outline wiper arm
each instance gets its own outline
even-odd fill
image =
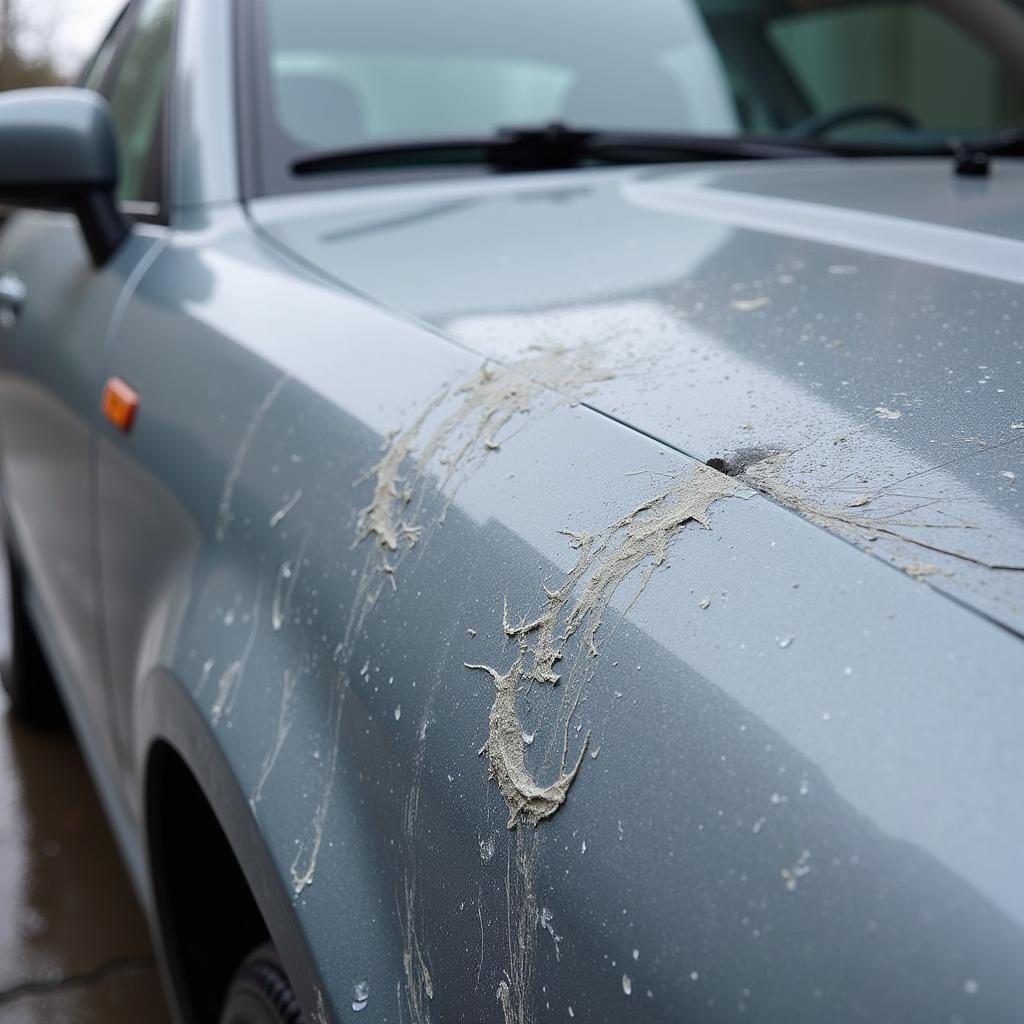
[[[369,147],[357,147],[303,157],[291,164],[292,173],[303,175],[388,168],[458,165],[483,165],[504,172],[568,169],[587,163],[623,164],[667,162],[685,160],[740,160],[797,158],[823,154],[821,147],[746,138],[648,132],[582,130],[555,123],[544,127],[500,129],[491,137],[416,140]]]

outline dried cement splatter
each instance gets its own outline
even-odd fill
[[[263,586],[262,578],[256,585],[250,621],[249,634],[240,657],[229,664],[225,669],[218,682],[217,692],[211,710],[211,723],[216,726],[225,712],[230,713],[236,699],[238,686],[242,678],[257,637],[260,618],[260,608]]]
[[[582,688],[594,671],[593,659],[598,655],[598,634],[612,598],[627,579],[639,573],[637,597],[645,589],[654,571],[665,562],[670,543],[687,524],[694,521],[707,529],[709,508],[717,501],[737,493],[737,481],[704,465],[698,466],[612,524],[598,542],[590,533],[566,533],[578,554],[577,561],[558,590],[545,589],[544,607],[534,619],[509,622],[507,606],[503,615],[503,632],[517,641],[519,651],[513,664],[505,672],[483,664],[467,664],[468,668],[487,672],[495,685],[495,698],[490,712],[488,737],[480,752],[487,754],[490,777],[495,780],[509,810],[508,828],[515,828],[520,818],[534,826],[558,811],[580,769],[589,739],[585,737],[573,762],[568,764],[569,721],[579,701]],[[515,706],[521,685],[530,680],[546,685],[558,684],[561,677],[555,670],[571,643],[576,651],[564,704],[562,760],[555,779],[546,785],[538,784],[527,769],[522,725]]]
[[[766,296],[744,299],[735,299],[730,302],[731,306],[735,309],[742,312],[750,312],[764,307],[770,304],[770,298]]]
[[[926,525],[900,517],[868,515],[849,510],[849,506],[834,507],[810,500],[796,487],[780,480],[780,472],[789,456],[788,452],[772,452],[758,456],[756,460],[743,463],[741,478],[748,484],[811,521],[858,543],[884,537],[930,552],[994,571],[1024,573],[1024,565],[993,562],[954,548],[923,540],[905,531]],[[962,531],[971,529],[969,524],[959,523],[949,527]]]
[[[297,584],[300,571],[303,565],[304,555],[312,530],[306,532],[294,559],[285,560],[279,568],[273,598],[271,614],[271,621],[272,629],[276,632],[281,630],[284,625],[288,615],[293,594]]]
[[[579,771],[587,745],[586,739],[572,769],[566,770],[568,731],[566,727],[561,768],[555,781],[543,788],[534,782],[525,765],[525,748],[515,704],[519,684],[523,678],[521,657],[504,676],[488,666],[466,664],[470,668],[486,671],[494,680],[496,694],[490,717],[489,737],[483,749],[488,753],[490,776],[495,779],[510,811],[508,828],[514,828],[520,815],[533,825],[550,816],[564,803],[568,790]]]
[[[811,868],[809,862],[811,855],[810,850],[804,849],[796,861],[791,867],[783,868],[780,873],[787,891],[796,891],[800,879],[811,873]]]
[[[441,489],[488,453],[500,450],[503,433],[515,418],[531,412],[579,401],[586,386],[611,377],[611,370],[601,367],[594,356],[576,351],[555,350],[510,365],[486,364],[462,384],[436,395],[410,427],[392,437],[381,461],[370,471],[375,483],[371,502],[360,514],[360,537],[373,537],[386,554],[397,552],[402,544],[414,546],[424,527],[417,522],[425,474],[438,465],[443,469]],[[454,406],[447,412],[440,411],[450,397]]]
[[[417,742],[413,756],[412,781],[405,803],[401,836],[402,888],[398,896],[398,906],[403,942],[403,971],[405,979],[405,1005],[413,1024],[430,1024],[430,1002],[433,998],[434,991],[428,953],[423,938],[429,922],[418,896],[418,878],[417,849],[420,793],[426,756],[426,740],[437,690],[436,685],[431,688],[416,732]]]
[[[451,501],[458,487],[474,466],[500,448],[503,434],[515,418],[546,411],[581,401],[589,384],[609,378],[613,371],[594,355],[577,351],[552,350],[509,365],[487,364],[471,373],[464,382],[440,389],[409,427],[390,436],[382,459],[366,475],[373,483],[371,501],[360,513],[355,544],[371,539],[343,636],[334,653],[341,677],[332,688],[327,726],[329,742],[316,809],[291,866],[292,888],[296,896],[312,882],[334,785],[341,735],[341,717],[349,682],[352,656],[366,621],[386,587],[395,588],[395,577],[402,557],[417,544],[425,530],[443,520],[443,512],[427,521],[422,509],[429,493],[439,491]]]
[[[302,490],[298,489],[286,502],[282,507],[269,518],[269,527],[276,528],[287,516],[295,507],[301,499],[303,494]]]
[[[495,993],[505,1024],[530,1024],[530,996],[538,929],[548,930],[559,947],[549,912],[538,908],[534,872],[543,833],[535,827],[558,811],[580,771],[590,738],[585,736],[572,763],[568,759],[570,726],[599,653],[604,617],[616,593],[628,579],[635,578],[638,586],[629,606],[639,598],[659,566],[664,565],[670,545],[687,524],[694,522],[708,529],[709,508],[719,500],[740,492],[737,481],[707,466],[699,465],[616,521],[597,539],[591,533],[562,531],[578,558],[558,590],[545,587],[542,609],[531,619],[510,620],[506,601],[502,618],[503,635],[516,641],[518,650],[512,665],[505,672],[484,664],[467,664],[468,668],[488,673],[495,686],[487,739],[480,752],[487,755],[489,776],[495,780],[509,810],[508,828],[515,831],[515,857],[510,849],[506,872],[506,891],[508,926],[508,965]],[[563,689],[561,704],[555,706],[547,724],[561,733],[561,760],[555,778],[546,785],[538,783],[526,766],[526,745],[517,707],[520,690],[532,682]],[[533,825],[533,829],[516,828],[520,821]],[[556,669],[563,662],[570,666],[560,674]]]

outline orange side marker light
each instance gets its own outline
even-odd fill
[[[131,429],[139,402],[139,394],[119,377],[110,377],[106,383],[103,393],[101,407],[103,415],[121,431],[127,432]]]

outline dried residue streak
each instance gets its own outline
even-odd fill
[[[558,590],[544,587],[542,604],[535,616],[510,619],[507,600],[503,608],[502,631],[518,648],[512,664],[504,670],[489,665],[467,663],[468,668],[488,673],[495,687],[487,737],[481,751],[509,811],[508,828],[515,830],[515,854],[509,853],[506,880],[508,923],[508,964],[495,992],[506,1024],[528,1024],[537,929],[546,927],[543,908],[538,912],[534,872],[542,836],[534,829],[516,828],[522,822],[535,827],[558,811],[581,770],[590,737],[584,734],[572,759],[569,755],[570,733],[587,682],[592,677],[603,640],[603,621],[614,598],[628,580],[637,583],[626,607],[637,600],[666,559],[673,540],[691,522],[709,529],[709,509],[719,500],[738,493],[736,480],[699,464],[609,526],[599,537],[589,532],[562,531],[577,558]],[[521,696],[532,684],[561,688],[561,700],[553,702],[543,724],[561,740],[560,760],[553,780],[539,782],[527,767],[524,731],[517,708]],[[575,722],[574,738],[582,731],[579,721]],[[558,937],[551,927],[558,958]]]
[[[520,819],[534,826],[557,811],[580,770],[589,739],[584,737],[573,761],[568,761],[570,721],[600,649],[598,635],[611,601],[626,580],[639,574],[637,596],[644,591],[654,572],[664,564],[671,541],[690,521],[708,528],[708,511],[713,503],[736,492],[736,481],[701,464],[612,524],[599,541],[586,532],[565,532],[571,546],[579,553],[575,564],[558,590],[545,589],[542,609],[534,618],[509,621],[507,603],[503,616],[503,632],[517,642],[518,652],[511,666],[504,670],[481,664],[467,664],[468,668],[487,672],[495,685],[495,699],[490,712],[488,735],[481,752],[487,754],[489,773],[496,782],[509,810],[508,828],[514,828]],[[556,686],[562,678],[556,668],[572,645],[574,649],[568,687],[561,704],[562,742],[561,763],[555,779],[543,786],[534,779],[526,765],[523,729],[517,710],[518,691],[529,682]]]
[[[371,472],[374,483],[372,501],[360,514],[360,538],[373,537],[383,553],[384,564],[391,568],[387,555],[415,545],[424,527],[419,522],[426,474],[439,465],[442,471],[441,486],[443,490],[486,454],[500,449],[506,429],[515,418],[539,407],[547,408],[578,401],[587,385],[606,379],[611,375],[586,354],[557,350],[509,365],[487,364],[475,372],[464,384],[440,392],[409,428],[392,436],[383,457]],[[444,415],[439,411],[449,398],[455,406]]]
[[[510,365],[486,364],[460,383],[441,389],[408,427],[390,436],[381,460],[371,469],[372,499],[359,515],[357,542],[370,541],[353,615],[338,653],[339,662],[347,665],[366,616],[380,598],[383,587],[397,588],[396,575],[403,559],[444,516],[448,505],[435,506],[428,517],[424,504],[432,493],[450,503],[468,474],[484,460],[498,452],[514,431],[514,420],[578,402],[585,396],[587,386],[611,375],[592,354],[557,350],[541,353]],[[417,879],[418,799],[430,703],[418,732],[417,765],[406,802],[401,846],[403,882],[397,895],[403,940],[404,1008],[416,1024],[428,1022],[434,983],[422,933],[426,918]],[[293,864],[293,880],[296,893],[311,880],[316,854],[301,873]],[[336,760],[340,708],[331,714],[333,734],[331,757]],[[330,797],[330,765],[319,809],[325,814]],[[520,983],[509,998],[518,1005],[525,996]],[[318,847],[321,818],[315,843]]]
[[[260,618],[260,608],[262,596],[263,583],[261,579],[256,585],[251,614],[249,634],[240,657],[229,664],[225,669],[218,682],[217,692],[211,710],[211,723],[216,726],[224,713],[230,713],[235,701],[239,684],[243,676],[257,636]]]
[[[781,472],[790,456],[789,452],[767,452],[742,467],[742,479],[751,486],[819,525],[845,535],[856,542],[871,541],[883,537],[962,562],[998,572],[1024,573],[1024,564],[995,562],[951,546],[924,540],[907,531],[916,530],[951,530],[964,534],[975,528],[971,524],[956,520],[948,524],[939,524],[909,518],[916,508],[910,508],[894,515],[871,515],[855,511],[874,502],[884,494],[887,488],[883,488],[876,494],[861,496],[842,507],[833,507],[809,499],[794,485],[783,482]],[[912,562],[903,568],[911,575],[920,577],[930,575],[930,563]]]
[[[331,798],[339,754],[341,717],[350,677],[353,654],[367,618],[380,599],[384,587],[395,588],[395,576],[403,556],[416,545],[424,531],[441,520],[443,511],[426,523],[422,507],[431,489],[441,490],[450,502],[462,479],[479,460],[500,449],[503,432],[518,415],[580,401],[586,385],[610,376],[592,358],[577,352],[554,351],[508,365],[488,364],[473,372],[464,383],[441,389],[409,427],[390,436],[383,457],[366,475],[373,483],[371,501],[359,515],[356,543],[371,540],[343,635],[334,655],[342,678],[331,690],[327,727],[329,739],[328,754],[323,763],[320,791],[313,818],[300,841],[291,869],[293,892],[298,896],[313,880]],[[269,395],[264,404],[268,408],[276,395]]]
[[[296,674],[286,669],[283,674],[283,680],[280,705],[274,741],[263,759],[258,780],[249,801],[250,807],[254,810],[261,799],[263,789],[274,767],[291,727],[290,712],[291,702],[296,682]]]

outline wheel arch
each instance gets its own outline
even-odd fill
[[[138,710],[138,736],[144,736],[141,797],[146,862],[155,935],[166,982],[181,1020],[192,1022],[215,1020],[217,1008],[237,967],[254,946],[267,939],[274,941],[309,1020],[328,1024],[322,994],[324,990],[286,888],[276,870],[258,824],[232,770],[209,727],[180,683],[163,670],[158,670],[143,689]]]

